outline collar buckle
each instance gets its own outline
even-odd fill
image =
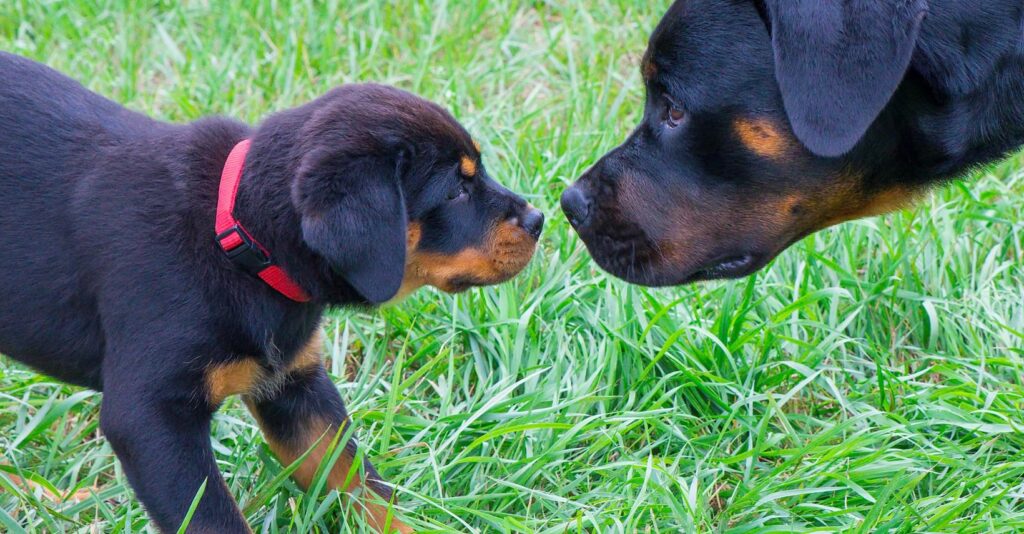
[[[253,275],[257,275],[272,265],[271,257],[262,247],[258,245],[240,225],[236,224],[227,230],[217,235],[216,239],[231,262],[237,266]]]

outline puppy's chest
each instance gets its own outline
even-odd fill
[[[324,340],[322,331],[317,330],[306,342],[297,349],[286,355],[240,357],[227,362],[212,363],[205,369],[204,376],[205,395],[209,404],[214,407],[218,406],[230,396],[238,395],[257,400],[272,397],[285,386],[292,377],[299,373],[308,372],[318,366],[323,365],[322,358]]]

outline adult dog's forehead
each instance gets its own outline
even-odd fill
[[[702,105],[713,106],[721,101],[724,95],[740,93],[751,86],[751,81],[773,80],[773,56],[768,32],[752,2],[723,2],[719,0],[678,0],[670,9],[651,36],[641,69],[649,88],[667,90],[675,96],[687,100],[683,104],[691,110]]]

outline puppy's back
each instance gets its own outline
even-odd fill
[[[83,288],[89,283],[81,268],[84,245],[80,241],[74,220],[75,198],[88,187],[96,169],[103,169],[114,147],[130,143],[141,144],[158,129],[160,124],[91,92],[77,82],[45,66],[17,56],[0,52],[0,270],[6,279],[5,290],[0,293],[0,350],[59,378],[94,387],[98,386],[98,357],[102,341],[94,303]]]
[[[63,162],[63,158],[78,156],[88,153],[90,148],[107,141],[128,139],[143,134],[152,121],[84,88],[80,83],[46,66],[16,55],[0,52],[0,159],[4,164],[0,169],[0,175],[6,180],[14,170],[24,177],[33,168],[46,163],[51,167]]]

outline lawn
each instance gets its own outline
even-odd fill
[[[311,99],[338,84],[373,80],[417,92],[450,108],[482,144],[489,172],[543,209],[550,216],[538,256],[515,282],[453,296],[426,289],[399,305],[371,313],[337,311],[328,319],[330,369],[355,418],[358,438],[385,477],[399,488],[401,515],[424,532],[1021,532],[1024,523],[1024,157],[990,167],[929,197],[911,211],[844,225],[806,238],[752,279],[661,290],[632,287],[600,273],[555,207],[562,188],[626,135],[641,114],[640,54],[669,0],[443,0],[254,2],[117,0],[3,0],[0,4],[0,48],[45,62],[107,96],[167,121],[188,121],[213,113],[252,120]],[[0,357],[0,469],[34,481],[27,489],[0,476],[0,530],[8,532],[141,532],[148,523],[98,426],[100,395],[69,387]],[[212,440],[227,482],[257,532],[360,532],[364,526],[338,494],[307,495],[285,479],[242,404],[234,399],[217,415]]]

